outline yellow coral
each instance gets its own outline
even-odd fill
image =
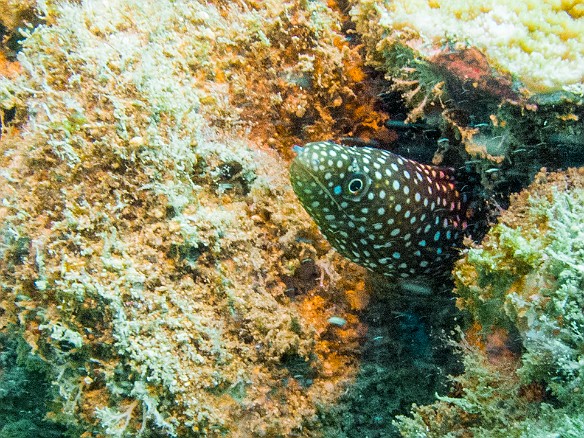
[[[479,0],[472,2],[460,0],[402,0],[387,2],[383,6],[373,0],[362,0],[356,6],[355,15],[359,15],[360,11],[375,8],[379,16],[379,25],[407,39],[409,44],[429,56],[448,42],[474,46],[484,52],[492,66],[516,76],[531,92],[541,93],[565,90],[580,93],[584,92],[584,10],[581,2],[574,0],[552,1],[523,0],[512,2],[501,0]]]

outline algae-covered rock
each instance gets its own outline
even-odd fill
[[[511,328],[519,333],[524,350],[521,356],[521,365],[518,371],[524,381],[543,383],[553,396],[563,403],[568,403],[581,391],[584,368],[580,360],[584,346],[581,334],[584,329],[584,316],[582,312],[584,277],[584,169],[554,174],[540,174],[530,188],[514,199],[511,208],[503,214],[497,225],[492,228],[480,247],[470,248],[464,258],[458,262],[454,273],[459,306],[471,312],[479,324],[488,330],[493,326]]]
[[[356,98],[347,84],[354,80],[346,71],[354,54],[337,34],[339,16],[322,4],[310,2],[246,3],[119,0],[53,4],[42,10],[47,23],[31,30],[18,57],[23,72],[16,77],[0,77],[0,108],[15,113],[12,122],[3,128],[1,141],[0,230],[0,331],[26,347],[17,350],[21,363],[41,358],[31,379],[44,378],[46,417],[72,436],[288,436],[318,429],[317,406],[334,402],[355,370],[358,319],[335,289],[349,290],[360,271],[332,254],[295,200],[288,182],[286,161],[265,143],[284,152],[280,130],[290,139],[299,134],[275,124],[292,125],[307,112],[316,134],[333,129],[329,109]],[[329,328],[328,319],[335,314],[348,322],[341,332]],[[296,272],[304,265],[313,267],[307,276]],[[10,423],[9,430],[22,430],[22,424]]]
[[[19,42],[24,39],[24,34],[27,29],[40,21],[36,6],[37,2],[33,0],[0,0],[0,40],[3,42],[0,45],[0,63],[6,55],[12,59],[19,48]]]
[[[448,434],[480,436],[581,436],[584,432],[584,419],[582,415],[584,366],[582,355],[584,348],[584,315],[582,311],[584,280],[584,170],[572,170],[556,173],[540,173],[532,185],[513,199],[509,210],[505,212],[480,245],[470,247],[454,269],[458,307],[470,313],[475,326],[465,339],[465,373],[455,378],[457,392],[432,405],[414,408],[414,418],[401,418],[400,428],[404,436],[444,436]]]
[[[403,24],[412,17],[393,14],[403,2],[221,1],[92,0],[81,2],[0,2],[2,25],[23,42],[16,62],[12,62],[20,44],[2,49],[11,62],[0,59],[0,180],[0,346],[1,433],[10,436],[38,433],[78,436],[354,436],[362,431],[393,434],[392,415],[408,410],[412,399],[428,404],[435,391],[444,391],[443,372],[457,368],[447,346],[435,346],[455,324],[449,299],[386,298],[366,309],[370,282],[363,280],[363,269],[340,259],[328,246],[295,199],[288,181],[287,163],[295,143],[359,134],[373,137],[382,132],[388,115],[376,110],[375,94],[389,90],[398,91],[410,110],[404,122],[422,121],[419,126],[440,132],[441,153],[455,149],[464,159],[473,156],[485,191],[499,193],[528,182],[542,164],[561,166],[582,150],[582,98],[577,77],[579,60],[563,56],[572,79],[545,78],[541,86],[478,40],[465,40],[464,33],[424,36],[425,29]],[[581,177],[575,171],[566,176],[546,176],[528,192],[535,200],[529,208],[524,194],[482,245],[471,249],[456,269],[460,304],[477,322],[464,360],[467,368],[449,397],[417,410],[398,425],[406,435],[459,431],[515,433],[536,425],[542,431],[578,432],[580,375],[578,298],[580,250],[572,237],[581,236],[581,208],[569,199],[581,199]],[[567,36],[582,21],[577,3],[558,9]],[[431,23],[450,10],[429,4],[425,10]],[[30,381],[38,382],[38,404],[30,406]],[[378,72],[373,88],[361,53]],[[514,397],[506,398],[495,388],[511,388]],[[341,14],[352,7],[354,26]],[[474,16],[494,17],[495,8]],[[505,222],[523,212],[522,222]]]

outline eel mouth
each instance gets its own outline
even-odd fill
[[[313,181],[326,196],[328,201],[339,213],[335,222],[337,225],[337,229],[333,229],[332,227],[323,226],[320,228],[327,228],[328,232],[335,234],[339,232],[343,227],[342,225],[348,223],[351,219],[345,210],[333,196],[330,191],[311,170],[310,166],[303,161],[299,155],[292,161],[290,169],[290,177],[293,188],[299,199],[302,200],[302,188],[297,185],[297,180]],[[320,227],[321,224],[313,217]],[[325,223],[329,223],[332,221],[325,221]],[[324,214],[317,215],[323,217]]]
[[[310,166],[308,165],[298,156],[292,162],[290,170],[291,180],[292,185],[299,198],[300,195],[296,188],[295,180],[302,179],[306,180],[309,179],[315,182],[331,203],[335,205],[336,209],[348,219],[348,217],[344,210],[330,192],[330,191],[311,170]],[[299,186],[298,189],[301,193],[302,190]]]

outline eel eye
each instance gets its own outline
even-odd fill
[[[346,199],[356,202],[366,195],[368,191],[371,184],[371,179],[367,174],[357,171],[359,172],[352,172],[345,176],[342,185],[343,189],[342,192],[342,196]]]
[[[349,192],[353,195],[357,195],[362,190],[365,185],[365,183],[361,176],[357,176],[350,180],[347,186]]]

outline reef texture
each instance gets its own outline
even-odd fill
[[[364,0],[355,3],[351,13],[365,47],[367,63],[385,74],[390,83],[388,90],[399,93],[409,107],[405,123],[420,121],[441,132],[440,146],[434,157],[435,164],[440,164],[446,154],[457,155],[479,174],[482,186],[488,194],[515,191],[529,183],[541,167],[553,168],[581,165],[584,139],[583,116],[584,49],[582,5],[576,1],[554,2],[519,1],[515,2],[413,1],[377,2],[373,0]]]
[[[35,0],[0,0],[0,40],[3,42],[0,45],[0,60],[7,56],[13,57],[18,49],[18,41],[23,38],[21,32],[39,22]]]
[[[474,325],[462,342],[465,366],[465,373],[455,378],[455,392],[432,405],[416,407],[412,418],[401,418],[399,426],[403,435],[425,437],[460,436],[490,437],[495,436],[527,436],[531,437],[558,436],[575,437],[584,435],[583,394],[584,365],[582,355],[584,348],[584,316],[582,312],[584,279],[584,172],[583,168],[557,173],[540,173],[529,188],[513,198],[511,205],[481,244],[471,247],[457,264],[454,271],[458,307],[471,314]]]
[[[317,406],[334,402],[356,370],[356,342],[363,331],[355,312],[364,306],[363,269],[342,260],[325,243],[296,201],[288,181],[286,163],[274,150],[286,157],[299,119],[313,135],[324,136],[333,129],[331,110],[358,100],[350,85],[363,77],[355,56],[340,34],[338,13],[317,2],[216,2],[119,0],[44,4],[40,11],[46,23],[30,31],[18,56],[22,74],[0,77],[0,104],[5,114],[13,112],[11,124],[4,124],[1,141],[0,274],[0,323],[1,337],[0,383],[9,385],[11,372],[21,381],[40,379],[38,410],[9,405],[23,401],[3,386],[3,436],[37,427],[40,435],[101,436],[271,436],[312,435],[318,428]],[[46,419],[59,427],[49,432],[38,411],[46,404]],[[9,423],[20,411],[24,424]]]
[[[367,63],[386,75],[389,96],[401,95],[407,109],[402,118],[393,120],[391,126],[439,131],[433,163],[447,163],[473,172],[478,182],[478,197],[487,200],[487,215],[476,219],[489,221],[503,213],[482,244],[470,248],[454,270],[458,306],[468,317],[459,347],[465,372],[454,378],[452,393],[433,404],[415,407],[411,416],[402,417],[395,423],[404,437],[480,436],[583,436],[584,420],[581,414],[582,332],[584,328],[581,307],[583,253],[581,245],[584,223],[582,171],[538,175],[542,166],[554,169],[584,165],[583,80],[582,10],[579,2],[484,2],[381,2],[365,0],[355,2],[351,14],[364,47]],[[504,212],[509,194],[528,186],[535,178],[535,182],[518,196],[512,197],[510,211]]]
[[[441,134],[435,165],[454,153],[478,172],[485,193],[504,193],[525,185],[543,165],[553,168],[582,160],[584,139],[581,77],[562,83],[545,68],[539,89],[525,72],[540,49],[536,38],[519,45],[528,65],[519,67],[486,43],[472,39],[462,31],[480,20],[491,24],[504,6],[458,14],[457,35],[425,34],[427,28],[395,25],[407,15],[396,13],[403,3],[290,1],[91,0],[79,2],[0,2],[3,38],[23,41],[3,45],[0,61],[0,200],[0,437],[31,436],[356,436],[394,433],[393,414],[407,411],[412,400],[429,404],[436,391],[444,392],[444,372],[458,371],[446,346],[434,347],[455,325],[449,297],[418,298],[430,289],[413,283],[406,295],[369,301],[369,293],[385,289],[363,275],[365,270],[341,258],[323,239],[292,193],[287,170],[293,144],[354,135],[386,141],[397,138],[375,101],[379,92],[399,94],[408,108],[402,124],[413,122]],[[397,424],[407,436],[445,431],[516,431],[537,421],[539,430],[578,430],[584,421],[579,415],[581,330],[575,289],[582,288],[581,253],[582,215],[581,173],[542,176],[527,194],[521,194],[482,246],[471,249],[455,271],[460,305],[475,318],[474,328],[467,332],[466,372],[456,379],[460,390]],[[575,45],[558,63],[580,73],[582,12],[578,3],[561,2],[541,17],[550,25],[544,40]],[[545,4],[516,2],[524,11],[508,22],[531,37],[529,10],[540,16]],[[446,20],[435,1],[423,9],[431,22]],[[510,399],[489,388],[510,388],[516,396]],[[517,334],[525,351],[509,347]]]
[[[483,53],[490,65],[501,73],[511,76],[531,93],[547,93],[562,90],[571,91],[581,94],[584,90],[582,83],[584,75],[584,7],[578,0],[569,0],[550,2],[543,2],[532,0],[524,0],[511,3],[501,0],[494,1],[482,0],[470,3],[462,0],[431,0],[397,1],[382,3],[371,0],[360,1],[356,13],[361,14],[367,11],[378,17],[372,27],[379,23],[379,31],[390,31],[392,39],[399,40],[429,58],[443,52],[446,45],[453,51],[475,47]],[[377,40],[387,43],[382,37]]]
[[[19,27],[25,27],[27,21],[32,22],[36,21],[37,14],[35,13],[36,1],[32,0],[17,1],[13,0],[0,0],[0,9],[2,13],[0,17],[0,25],[5,33],[10,34],[16,32]]]

